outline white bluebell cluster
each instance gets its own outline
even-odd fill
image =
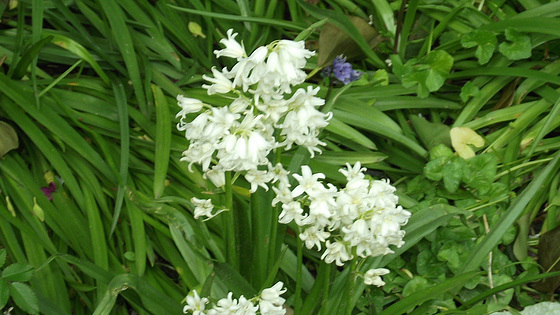
[[[321,258],[328,263],[335,262],[339,267],[356,256],[364,258],[389,254],[393,252],[389,246],[401,247],[404,243],[403,239],[405,232],[400,228],[406,224],[411,214],[398,205],[398,198],[394,193],[396,189],[386,181],[369,179],[364,174],[365,170],[358,161],[354,166],[349,165],[339,170],[346,177],[347,181],[345,188],[339,189],[330,183],[324,184],[320,180],[325,179],[325,175],[321,173],[313,174],[309,166],[302,166],[302,175],[293,174],[299,185],[293,188],[289,184],[288,179],[280,180],[278,187],[273,187],[277,195],[272,204],[281,203],[282,207],[282,212],[279,217],[279,222],[286,224],[294,221],[300,228],[299,236],[307,248],[311,249],[315,247],[319,250],[325,248]]]
[[[223,186],[225,171],[242,172],[250,182],[255,183],[250,190],[255,191],[259,186],[267,188],[266,183],[274,178],[266,173],[258,170],[269,165],[268,155],[274,150],[280,148],[289,149],[294,145],[306,147],[312,155],[321,151],[318,147],[326,144],[317,138],[321,128],[326,127],[332,114],[320,112],[317,108],[324,105],[324,100],[316,96],[320,88],[302,88],[292,91],[294,87],[302,83],[306,77],[304,67],[308,58],[315,54],[306,49],[303,42],[280,40],[258,48],[248,56],[242,44],[234,40],[237,35],[230,28],[227,32],[227,37],[220,41],[226,48],[213,52],[219,57],[235,58],[238,62],[230,69],[212,69],[213,76],[202,76],[209,84],[203,85],[209,95],[220,94],[231,101],[229,105],[221,106],[206,104],[199,100],[181,95],[177,96],[178,104],[181,108],[177,115],[180,120],[176,128],[184,132],[190,143],[181,160],[189,163],[189,169],[194,164],[200,164],[205,175],[217,186]],[[198,113],[192,121],[187,121],[187,114]]]
[[[194,315],[255,315],[259,314],[266,315],[282,315],[287,312],[283,307],[285,299],[280,296],[287,290],[283,286],[283,282],[278,282],[273,286],[263,290],[259,296],[248,299],[242,295],[237,299],[233,298],[233,293],[229,292],[226,298],[219,299],[215,304],[211,303],[209,299],[205,297],[200,297],[194,289],[192,295],[186,296],[186,304],[182,311],[185,313],[191,313]]]

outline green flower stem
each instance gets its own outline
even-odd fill
[[[342,296],[346,297],[346,310],[345,314],[350,315],[352,314],[352,309],[353,311],[354,306],[352,302],[354,294],[355,288],[355,274],[357,263],[357,258],[353,258],[350,263],[350,267],[348,276],[348,280],[346,286],[346,294]],[[355,249],[354,247],[353,252],[354,257],[356,257]]]
[[[231,172],[225,172],[225,206],[228,210],[225,222],[226,237],[226,253],[227,261],[231,264],[234,269],[239,270],[239,260],[237,255],[236,246],[236,241],[235,234],[236,236],[235,218],[233,204],[233,200],[232,177]]]
[[[280,243],[277,244],[279,232],[283,234],[285,230],[285,225],[279,230],[280,223],[278,221],[279,212],[280,204],[275,204],[277,205],[271,208],[272,212],[271,221],[271,226],[269,247],[268,262],[268,266],[273,266],[277,260],[281,248],[282,242],[282,238],[280,239]],[[283,149],[278,147],[275,151],[274,164],[281,163]]]
[[[323,295],[322,299],[321,304],[320,314],[325,315],[330,313],[328,310],[329,293],[330,283],[330,277],[332,266],[328,264],[323,261],[320,262],[325,265],[324,271],[325,269],[325,271],[323,287]]]
[[[266,231],[262,231],[267,228],[264,220],[262,199],[265,192],[261,189],[258,189],[257,192],[251,194],[251,221],[255,224],[251,224],[252,234],[252,243],[254,250],[252,254],[252,258],[253,262],[251,268],[252,282],[253,286],[257,288],[263,285],[266,277],[266,273],[268,269],[267,263],[268,259],[267,246],[267,236]]]
[[[299,315],[301,309],[302,301],[301,292],[302,294],[302,269],[303,245],[303,241],[299,237],[299,230],[298,232],[298,236],[296,236],[297,244],[297,257],[296,288],[295,292],[294,313]]]
[[[279,206],[278,203],[275,207],[269,207],[272,212],[271,221],[270,237],[268,257],[268,266],[273,266],[277,259],[281,245],[282,244],[277,244],[278,225],[281,223],[278,223],[278,210]]]

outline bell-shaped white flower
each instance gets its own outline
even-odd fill
[[[185,97],[182,95],[177,95],[178,106],[182,109],[177,113],[176,118],[180,117],[180,121],[177,126],[178,130],[183,131],[187,129],[187,124],[184,120],[187,114],[198,112],[203,108],[204,104],[203,102],[197,99],[189,98]]]
[[[312,194],[318,190],[324,189],[324,186],[317,180],[321,179],[325,179],[325,175],[321,173],[313,174],[309,166],[304,165],[301,167],[302,171],[302,175],[294,174],[293,173],[293,177],[299,182],[299,185],[294,188],[292,192],[292,197],[298,197],[303,193]]]
[[[214,53],[218,58],[223,56],[226,57],[235,58],[238,60],[247,56],[243,45],[236,41],[235,38],[239,33],[233,33],[233,29],[229,29],[227,32],[227,38],[220,39],[220,43],[226,47],[220,50],[214,50]]]
[[[330,233],[319,228],[315,225],[311,225],[310,227],[306,228],[303,232],[299,234],[300,240],[304,241],[305,245],[308,249],[312,249],[315,245],[321,251],[321,244],[325,242],[330,235]]]
[[[214,67],[211,69],[214,77],[210,77],[206,75],[202,75],[203,79],[212,83],[210,86],[205,84],[201,86],[207,90],[208,95],[217,94],[225,94],[231,92],[234,88],[234,84],[223,74],[227,70],[224,68],[221,73]]]
[[[205,314],[205,310],[206,306],[209,302],[208,298],[204,297],[205,298],[200,298],[196,291],[193,291],[193,295],[192,296],[190,295],[186,297],[186,300],[187,304],[183,309],[183,313],[191,312],[194,315],[201,315]]]
[[[364,279],[364,284],[369,285],[375,285],[379,287],[385,285],[385,283],[382,279],[381,276],[389,273],[389,270],[384,268],[378,268],[376,269],[370,269],[363,275]]]
[[[331,243],[330,240],[327,240],[325,246],[326,244],[326,251],[322,254],[321,259],[325,261],[326,263],[330,263],[335,262],[337,266],[343,266],[344,262],[351,260],[353,256],[348,250],[347,246],[340,242],[335,241]]]

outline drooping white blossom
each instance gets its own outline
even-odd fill
[[[195,197],[194,196],[191,200],[191,201],[195,207],[194,212],[194,218],[197,219],[202,216],[205,216],[210,218],[214,216],[216,214],[212,214],[212,209],[213,211],[214,207],[210,199],[199,199]]]
[[[234,32],[232,28],[227,31],[227,38],[221,39],[220,42],[222,44],[226,47],[221,50],[214,50],[214,53],[218,58],[222,56],[227,57],[239,59],[246,57],[246,53],[244,48],[242,44],[238,43],[234,38],[239,34]]]
[[[203,74],[203,79],[208,81],[212,83],[211,85],[203,85],[202,87],[207,89],[208,95],[219,94],[225,94],[230,92],[234,90],[234,83],[229,80],[223,73],[224,69],[220,73],[214,66],[211,70],[213,75],[213,77],[208,76]]]
[[[180,122],[177,126],[178,130],[185,131],[187,124],[184,120],[187,114],[199,112],[204,106],[203,102],[197,99],[185,97],[182,95],[177,95],[178,106],[182,109],[177,113],[176,118],[180,118]]]
[[[385,283],[382,279],[381,276],[389,273],[389,270],[384,268],[378,268],[376,269],[369,269],[363,276],[364,280],[364,284],[369,285],[375,285],[379,287],[385,285]]]
[[[229,314],[234,315],[284,315],[286,311],[283,306],[286,300],[280,296],[286,292],[282,282],[278,282],[270,288],[264,289],[259,295],[248,299],[242,295],[237,299],[233,298],[233,293],[229,292],[227,297],[218,300],[215,304],[211,303],[209,299],[205,297],[201,298],[194,289],[192,295],[187,296],[186,300],[187,304],[183,309],[184,314],[189,313],[196,315],[225,315]]]
[[[259,299],[258,300],[259,307],[261,314],[274,315],[282,315],[286,313],[286,311],[283,307],[285,300],[281,295],[286,292],[282,282],[277,282],[275,285],[262,291]]]
[[[206,314],[205,310],[206,306],[209,302],[209,299],[205,297],[201,298],[199,296],[196,291],[193,291],[193,295],[191,297],[190,295],[186,297],[186,303],[187,303],[183,309],[184,314],[185,313],[189,312],[195,315],[201,315]]]

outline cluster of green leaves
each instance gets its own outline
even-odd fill
[[[28,284],[25,284],[32,278],[34,271],[33,267],[27,264],[15,263],[4,267],[6,262],[7,255],[5,249],[0,249],[0,268],[5,267],[2,269],[0,283],[0,309],[6,309],[10,298],[11,297],[14,303],[25,312],[29,314],[38,314],[39,309],[36,295]]]
[[[508,187],[502,183],[493,183],[497,173],[497,159],[494,154],[487,153],[481,154],[467,160],[455,155],[450,148],[441,145],[431,150],[431,161],[426,164],[424,171],[424,175],[429,179],[435,181],[442,181],[446,190],[450,193],[456,193],[461,183],[465,184],[472,192],[474,197],[482,199],[488,196],[491,198],[506,192]]]

